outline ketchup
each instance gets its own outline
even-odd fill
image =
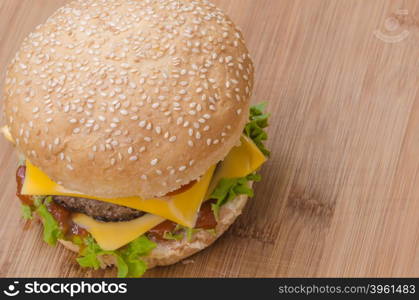
[[[49,202],[47,206],[48,211],[52,214],[55,220],[57,221],[65,236],[69,237],[78,236],[87,236],[88,232],[72,221],[72,213],[60,205],[54,202]]]
[[[21,193],[25,177],[26,171],[26,166],[19,166],[16,173],[17,190],[16,194],[23,204],[28,205],[33,205],[33,201],[32,196],[28,195],[22,195]]]
[[[171,221],[167,220],[168,221],[163,222],[150,230],[148,233],[149,233],[149,237],[153,238],[154,240],[163,241],[167,241],[164,237],[165,233],[168,232],[173,232],[175,229],[177,225],[177,224]]]
[[[183,186],[177,190],[169,193],[165,196],[174,196],[182,193],[188,190],[194,186],[197,182],[196,180],[194,181],[193,181]]]
[[[211,207],[211,204],[215,203],[215,201],[211,200],[204,203],[200,209],[198,217],[195,228],[198,229],[205,229],[203,230],[215,229],[217,225],[216,219]],[[166,233],[174,233],[177,226],[177,224],[171,221],[166,221],[153,228],[148,232],[148,236],[153,239],[157,241],[166,241],[165,236]]]
[[[210,229],[214,229],[217,225],[217,221],[215,218],[215,216],[211,206],[211,205],[216,202],[212,200],[205,202],[202,206],[199,212],[199,213],[195,228],[208,230]]]
[[[68,232],[68,231],[70,227],[69,221],[71,220],[71,212],[67,210],[61,206],[52,201],[52,202],[48,203],[47,206],[48,211],[51,213],[60,226],[60,227],[64,232]]]
[[[67,234],[71,237],[77,236],[84,237],[88,236],[88,231],[81,227],[77,224],[73,222],[72,223],[69,233]]]

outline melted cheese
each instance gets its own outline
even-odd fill
[[[57,195],[88,198],[128,207],[160,216],[187,227],[194,227],[199,209],[204,199],[215,168],[213,167],[201,178],[199,182],[183,193],[163,199],[143,199],[139,197],[132,197],[107,199],[90,196],[67,190],[53,181],[43,172],[28,161],[26,161],[26,175],[22,190],[22,194],[27,195]]]
[[[0,128],[0,132],[3,134],[6,139],[12,143],[14,143],[14,140],[11,134],[9,127],[6,125]]]
[[[26,163],[26,178],[22,190],[22,194],[27,195],[59,195],[88,198],[132,208],[156,215],[170,220],[187,227],[194,227],[200,207],[203,201],[207,199],[210,194],[216,186],[221,178],[228,178],[243,177],[257,170],[266,160],[265,156],[261,153],[255,144],[249,138],[242,136],[240,145],[233,148],[221,164],[214,176],[215,165],[200,179],[200,181],[184,192],[180,194],[160,199],[143,199],[139,197],[132,197],[111,199],[107,199],[86,195],[73,191],[68,190],[54,182],[43,172],[28,161]]]
[[[76,214],[72,217],[74,222],[87,230],[93,237],[102,249],[108,251],[113,251],[129,243],[164,221],[166,220],[161,217],[149,214],[133,220],[124,222],[112,222],[106,223],[97,221],[87,215],[81,214]]]
[[[261,166],[267,160],[263,153],[259,149],[253,142],[251,139],[243,135],[241,139],[241,142],[240,146],[234,147],[227,156],[221,163],[214,175],[207,193],[206,199],[207,199],[222,178],[239,178],[244,177],[258,170]]]

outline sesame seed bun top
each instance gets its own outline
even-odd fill
[[[238,141],[248,116],[249,101],[253,84],[253,66],[241,34],[228,17],[208,1],[166,0],[80,0],[72,2],[59,10],[25,40],[8,69],[5,87],[5,115],[18,149],[55,181],[69,189],[91,195],[109,198],[138,195],[145,197],[162,196],[200,177],[213,165],[222,160]]]

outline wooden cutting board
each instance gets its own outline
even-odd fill
[[[243,29],[257,68],[256,86],[253,102],[268,101],[272,116],[269,145],[274,155],[262,170],[264,181],[256,186],[256,197],[250,201],[244,214],[215,245],[183,264],[152,270],[146,274],[152,277],[201,277],[358,276],[419,276],[419,2],[415,0],[215,0]],[[21,219],[19,204],[14,195],[16,159],[11,145],[0,138],[0,276],[108,277],[116,275],[113,270],[90,272],[78,267],[74,255],[61,247],[51,248],[42,242],[40,225],[26,223]],[[66,1],[62,0],[0,0],[0,55],[1,75],[4,76],[5,67],[26,34]]]

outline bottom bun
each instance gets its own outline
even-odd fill
[[[146,257],[141,258],[146,261],[149,269],[158,266],[165,266],[174,264],[204,249],[209,246],[219,238],[234,222],[242,212],[248,198],[246,195],[242,195],[222,206],[220,210],[219,221],[216,228],[215,234],[204,230],[199,231],[193,235],[192,239],[188,240],[186,237],[182,240],[179,241],[157,242],[157,247]],[[115,257],[111,255],[104,255],[100,257],[102,269],[116,265]],[[70,241],[60,240],[60,243],[68,249],[78,253],[79,251],[79,247],[71,242]]]

